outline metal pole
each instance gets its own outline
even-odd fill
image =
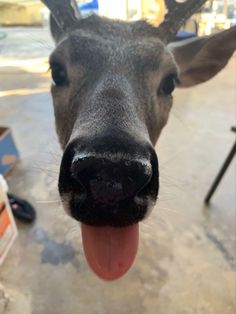
[[[229,165],[233,158],[236,153],[236,142],[235,142],[223,165],[215,179],[210,189],[205,198],[204,202],[207,204],[209,203],[212,196],[219,184]]]

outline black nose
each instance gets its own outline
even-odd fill
[[[157,197],[159,185],[158,180],[158,163],[156,154],[152,147],[147,147],[137,144],[122,146],[119,141],[119,145],[104,143],[104,139],[99,141],[99,146],[93,141],[92,145],[84,144],[82,140],[70,144],[64,153],[62,160],[59,179],[59,191],[65,206],[76,220],[86,224],[99,226],[99,225],[122,226],[133,224],[142,220],[146,214],[150,205],[154,203]]]
[[[150,181],[152,177],[152,169],[150,161],[146,160],[130,160],[126,159],[112,160],[112,158],[91,156],[89,154],[86,156],[77,156],[73,159],[71,171],[73,179],[78,183],[78,193],[83,199],[88,198],[93,200],[98,205],[115,205],[119,202],[133,198],[140,193],[142,193],[142,191]]]

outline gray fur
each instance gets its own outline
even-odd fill
[[[60,141],[63,149],[72,138],[79,135],[90,136],[97,133],[110,126],[124,129],[134,137],[146,141],[150,139],[154,145],[162,128],[166,124],[172,101],[171,97],[162,98],[158,99],[157,92],[161,79],[170,73],[177,74],[177,68],[172,56],[161,42],[155,36],[156,29],[144,22],[129,23],[112,21],[93,16],[78,22],[78,29],[59,39],[57,47],[51,57],[50,62],[58,62],[66,68],[71,84],[67,87],[52,88],[53,95],[57,129]]]

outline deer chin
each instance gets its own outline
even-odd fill
[[[139,238],[139,225],[137,224],[124,227],[109,227],[111,226],[98,227],[82,224],[82,233],[83,245],[85,256],[89,265],[96,275],[102,279],[108,281],[119,279],[121,277],[129,270],[133,263],[137,254]]]

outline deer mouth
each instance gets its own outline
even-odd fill
[[[144,219],[148,214],[151,210],[155,202],[156,198],[149,196],[138,196],[132,197],[115,202],[104,203],[103,201],[97,200],[92,199],[94,198],[85,199],[85,195],[71,193],[69,205],[69,211],[72,217],[76,220],[80,222],[91,226],[98,227],[107,226],[116,228],[120,228],[129,226],[138,223]]]
[[[138,157],[125,159],[121,158],[117,159],[106,155],[87,153],[74,153],[74,149],[70,150],[70,146],[63,156],[59,180],[59,191],[63,202],[72,217],[81,223],[82,235],[84,252],[88,263],[97,276],[105,280],[114,280],[119,278],[125,274],[133,264],[138,249],[139,235],[139,223],[145,218],[155,202],[157,197],[159,187],[158,178],[158,163],[156,154],[153,149],[147,149],[146,153]]]
[[[104,199],[89,199],[75,193],[70,194],[71,199],[69,203],[69,210],[73,218],[81,222],[82,237],[84,253],[89,266],[98,277],[103,280],[110,281],[118,279],[124,275],[130,269],[134,262],[138,250],[139,238],[139,224],[145,217],[150,210],[155,201],[155,197],[148,197],[145,191],[129,199],[123,199],[118,202],[114,202],[114,198],[110,195],[109,202],[106,204]],[[146,186],[147,192],[152,184],[152,179]]]
[[[121,200],[116,204],[110,195],[109,204],[104,203],[104,199],[94,201],[92,198],[88,203],[88,199],[74,192],[62,196],[63,202],[69,211],[72,217],[81,223],[82,236],[84,253],[89,266],[98,277],[103,280],[110,281],[118,279],[128,272],[133,264],[138,250],[139,236],[139,224],[145,217],[152,207],[155,202],[156,196],[148,197],[144,189],[143,192],[133,198]],[[146,191],[148,191],[152,185],[152,180],[146,185]],[[157,176],[153,176],[154,182]]]
[[[96,203],[91,201],[90,204],[82,202],[80,197],[79,203],[76,194],[73,195],[69,204],[70,215],[81,223],[82,239],[84,253],[89,266],[98,277],[106,281],[116,280],[126,274],[133,264],[138,250],[139,238],[139,224],[145,217],[150,210],[155,201],[153,197],[152,201],[146,197],[137,196],[132,200],[124,200],[117,204],[105,204],[101,202]],[[65,197],[61,197],[65,200]]]

